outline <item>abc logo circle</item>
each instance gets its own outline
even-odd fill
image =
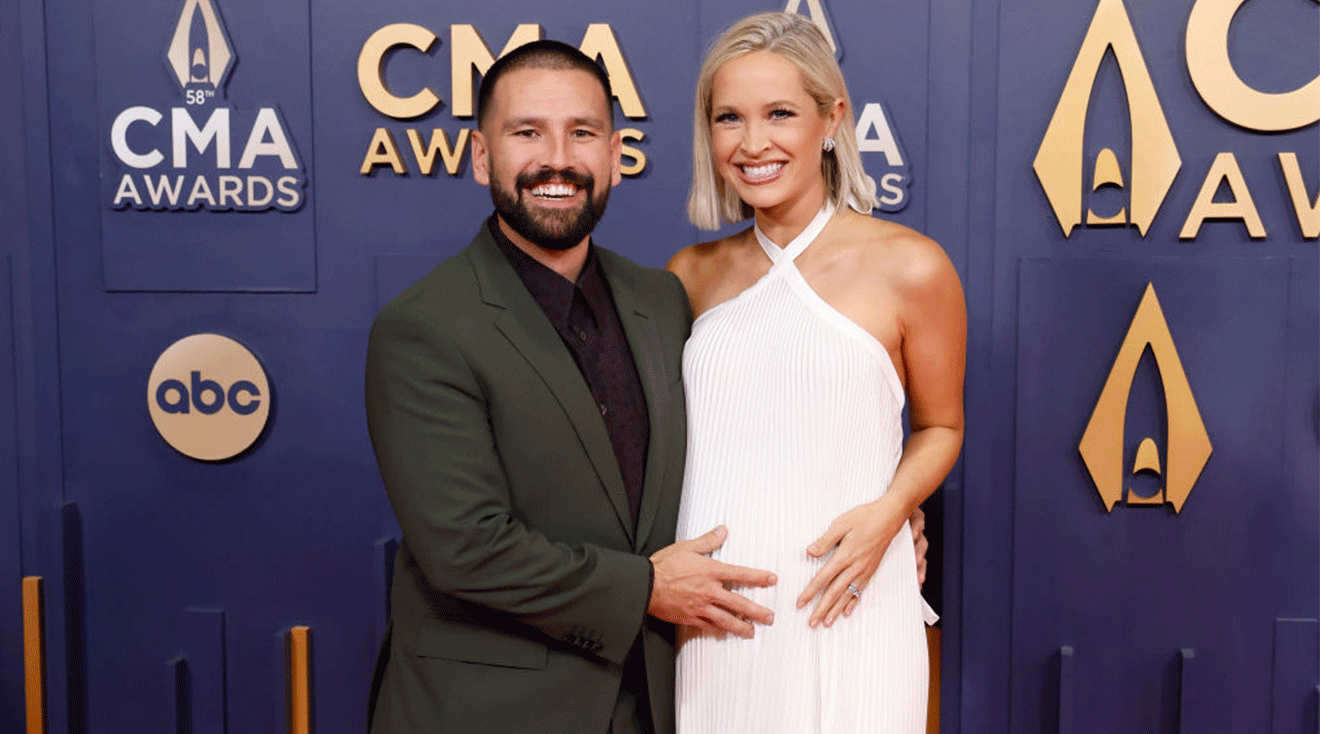
[[[251,352],[237,341],[217,334],[203,333],[186,337],[169,346],[158,358],[149,377],[147,399],[149,412],[158,432],[176,450],[195,459],[214,461],[232,458],[250,447],[263,431],[269,414],[270,398],[269,384],[264,370]]]

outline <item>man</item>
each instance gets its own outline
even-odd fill
[[[751,637],[754,623],[771,624],[771,613],[726,588],[775,583],[772,573],[719,563],[706,556],[724,541],[722,527],[698,539],[673,543],[685,451],[685,411],[680,358],[691,317],[680,282],[668,273],[641,267],[592,244],[589,236],[620,176],[621,138],[612,123],[612,97],[604,70],[574,48],[554,41],[538,41],[513,50],[495,63],[482,80],[472,152],[473,178],[490,188],[496,211],[465,251],[446,261],[382,310],[371,332],[366,383],[369,429],[386,488],[403,532],[393,584],[391,620],[372,685],[372,734],[424,732],[562,732],[566,734],[673,732],[674,623],[693,624]]]

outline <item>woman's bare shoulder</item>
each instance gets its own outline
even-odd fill
[[[882,278],[901,290],[917,289],[921,290],[946,284],[951,277],[957,283],[957,274],[944,249],[930,237],[901,224],[872,217],[860,215],[850,220],[849,238],[858,250],[867,272],[877,278]]]
[[[715,240],[694,244],[679,250],[671,259],[666,267],[677,275],[689,289],[694,285],[726,269],[736,256],[737,252],[745,243],[749,229]]]
[[[694,316],[699,315],[728,297],[732,282],[737,283],[740,274],[747,266],[749,247],[755,245],[750,228],[724,238],[692,245],[679,251],[668,264],[668,269],[678,276],[687,291]]]

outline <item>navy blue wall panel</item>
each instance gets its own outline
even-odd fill
[[[1291,734],[1295,732],[1307,732],[1317,719],[1317,688],[1314,684],[1314,672],[1320,664],[1320,627],[1315,619],[1279,619],[1275,625],[1273,666],[1272,675],[1272,734]]]
[[[82,650],[66,646],[71,616],[66,602],[78,599],[65,593],[63,470],[58,313],[58,279],[54,243],[54,200],[47,57],[45,8],[42,2],[14,2],[5,30],[15,36],[6,36],[7,69],[21,70],[21,82],[11,92],[22,105],[7,107],[5,142],[21,142],[21,153],[11,159],[14,149],[3,149],[12,174],[4,179],[6,223],[3,241],[10,256],[13,318],[16,448],[22,574],[43,576],[45,644],[46,720],[48,730],[75,733],[86,731],[81,714],[86,696],[81,661],[85,659]],[[5,680],[5,689],[19,691],[20,680]]]
[[[941,216],[928,216],[923,231],[945,247],[963,279],[964,290],[969,300],[976,297],[975,284],[986,279],[975,274],[973,255],[989,250],[980,236],[969,231],[968,193],[970,182],[979,178],[972,175],[970,152],[971,96],[972,4],[953,0],[931,0],[930,9],[930,46],[927,124],[927,162],[924,175],[927,212],[940,212]],[[963,666],[964,613],[962,603],[963,539],[962,524],[966,507],[967,451],[940,491],[938,501],[943,514],[938,526],[940,564],[940,610],[942,614],[941,711],[942,731],[960,731]],[[968,409],[986,372],[979,350],[969,349],[965,404]],[[980,330],[978,312],[969,313],[969,348],[984,332]],[[965,448],[980,438],[980,423],[967,420]]]
[[[1230,261],[1202,259],[1191,261],[1080,260],[1022,262],[1020,285],[1016,486],[1014,499],[1014,727],[1036,732],[1054,713],[1040,708],[1041,671],[1061,641],[1076,648],[1076,717],[1101,730],[1153,731],[1178,695],[1163,672],[1180,647],[1194,648],[1198,664],[1220,672],[1202,700],[1216,709],[1200,713],[1231,731],[1264,731],[1269,725],[1274,619],[1292,614],[1309,614],[1320,594],[1314,569],[1320,566],[1311,538],[1318,523],[1312,487],[1285,482],[1279,448],[1283,443],[1288,332],[1288,260],[1279,258]],[[1215,451],[1181,510],[1120,504],[1108,513],[1077,456],[1076,446],[1130,321],[1148,281],[1154,285]],[[1174,379],[1147,356],[1138,367],[1129,401],[1124,464],[1130,467],[1138,442],[1148,435],[1164,446],[1165,409],[1159,379]],[[1230,303],[1252,303],[1251,311],[1227,308]],[[1138,488],[1142,477],[1125,480]]]
[[[956,575],[963,582],[957,587],[959,618],[944,627],[957,647],[945,657],[957,657],[960,676],[943,687],[958,689],[956,718],[945,718],[945,730],[970,734],[1008,731],[1010,623],[1011,597],[1003,591],[1011,587],[1011,505],[1007,500],[1014,482],[1013,465],[1007,459],[1013,427],[1013,335],[1016,331],[1012,295],[999,287],[1002,268],[994,235],[998,189],[995,183],[999,105],[1000,1],[968,2],[966,85],[968,91],[967,186],[959,192],[965,197],[965,223],[968,241],[965,287],[968,310],[968,339],[963,470],[967,481],[958,508],[958,523],[945,529],[960,544]],[[958,76],[952,68],[947,76]]]
[[[0,729],[17,730],[24,722],[22,686],[12,684],[23,680],[23,651],[21,592],[22,560],[21,513],[17,439],[19,424],[15,403],[17,385],[15,371],[17,353],[14,328],[13,262],[17,253],[26,249],[26,212],[23,206],[22,176],[0,177],[0,681]],[[5,23],[0,33],[0,95],[11,100],[22,99],[22,67],[17,24]],[[6,134],[0,137],[0,165],[11,171],[21,171],[25,160],[22,135]],[[15,131],[22,129],[22,104],[10,104],[0,111],[0,130]],[[0,12],[12,18],[18,12],[14,2],[3,2]]]
[[[1295,131],[1261,134],[1223,120],[1204,104],[1189,79],[1183,37],[1192,3],[1125,3],[1134,33],[1183,164],[1144,238],[1134,227],[1079,226],[1066,238],[1031,167],[1098,4],[1005,0],[998,7],[995,69],[974,71],[974,85],[997,83],[994,131],[993,377],[1000,427],[1011,438],[1014,467],[990,465],[990,476],[1009,479],[1012,492],[987,484],[1003,506],[966,511],[965,557],[966,566],[966,608],[974,598],[992,600],[981,642],[965,627],[968,650],[987,654],[984,669],[964,668],[964,689],[998,686],[981,675],[997,667],[1008,670],[1008,711],[995,694],[983,706],[996,731],[1052,731],[1058,720],[1054,659],[1061,645],[1073,646],[1070,722],[1081,731],[1177,731],[1180,716],[1192,730],[1267,731],[1271,724],[1274,622],[1284,616],[1315,618],[1320,592],[1315,424],[1300,415],[1316,406],[1316,246],[1302,237],[1276,158],[1280,151],[1297,152],[1313,201],[1320,147],[1314,123]],[[1106,514],[1077,448],[1147,282],[1154,284],[1215,450],[1181,511],[1121,505]],[[1303,3],[1259,2],[1235,18],[1229,49],[1249,83],[1275,93],[1299,87],[1320,70],[1314,9]],[[1128,95],[1137,82],[1109,50],[1100,66],[1085,116],[1083,175],[1076,188],[1086,206],[1105,216],[1131,204],[1122,189],[1090,192],[1096,156],[1103,147],[1114,149],[1127,187],[1132,185]],[[1240,221],[1208,219],[1195,238],[1178,237],[1211,163],[1222,150],[1235,154],[1269,237],[1252,240]],[[1162,375],[1148,352],[1139,366],[1127,407],[1123,468],[1131,468],[1139,439],[1151,435],[1167,462]],[[975,731],[976,707],[963,697],[963,731]],[[976,522],[1005,523],[1008,533],[976,530]],[[1183,672],[1178,650],[1195,650]],[[969,455],[988,445],[969,438]],[[1303,700],[1288,712],[1301,720]]]
[[[10,255],[0,253],[0,416],[5,416],[0,421],[0,678],[6,682],[21,681],[23,676],[21,529],[16,440],[17,426],[14,417],[14,361],[13,320]],[[0,688],[0,729],[17,730],[23,722],[23,698],[20,686],[6,684]]]
[[[299,623],[313,628],[316,731],[361,731],[396,527],[379,482],[365,429],[361,384],[367,330],[377,309],[433,265],[465,246],[491,206],[465,160],[422,173],[408,134],[458,143],[474,125],[449,71],[469,27],[495,55],[522,23],[576,45],[593,24],[608,24],[645,112],[615,110],[644,166],[614,190],[597,241],[652,266],[705,235],[685,222],[693,83],[703,49],[734,18],[795,3],[737,0],[631,4],[614,0],[261,4],[246,0],[162,0],[146,3],[3,1],[21,21],[0,29],[0,92],[24,102],[0,114],[0,155],[25,176],[1,179],[0,415],[14,414],[0,425],[0,476],[17,476],[14,493],[0,496],[0,603],[7,606],[20,572],[47,576],[52,731],[210,730],[277,731],[284,719],[283,631]],[[1195,730],[1208,722],[1244,734],[1315,727],[1316,655],[1307,654],[1320,604],[1320,385],[1317,243],[1301,236],[1276,154],[1295,151],[1312,201],[1320,172],[1317,126],[1263,135],[1218,118],[1189,82],[1182,42],[1193,0],[1126,5],[1183,164],[1150,229],[1080,226],[1065,238],[1031,165],[1099,0],[946,0],[881,6],[848,0],[801,1],[799,11],[825,10],[856,108],[880,105],[901,145],[902,168],[877,151],[863,154],[870,174],[902,176],[907,199],[883,215],[933,235],[963,276],[969,312],[966,456],[945,487],[944,730],[973,733]],[[1154,284],[1215,450],[1180,514],[1164,507],[1103,509],[1076,447],[1147,282]],[[146,408],[148,374],[166,346],[195,332],[219,332],[248,346],[271,382],[269,422],[253,449],[229,461],[201,462],[180,454],[158,436]],[[1253,87],[1284,92],[1320,73],[1315,5],[1301,0],[1254,0],[1241,8],[1229,39],[1235,65]],[[208,180],[296,177],[299,205],[255,211],[156,211],[142,176]],[[1191,241],[1177,236],[1216,153],[1233,152],[1269,235],[1253,241],[1238,221],[1208,220]],[[358,86],[359,56],[368,37],[392,23],[413,24],[436,36],[428,51],[400,47],[382,59],[383,82],[399,96],[430,88],[440,104],[403,120],[376,110]],[[1128,83],[1109,54],[1096,77],[1083,145],[1087,185],[1100,148],[1111,147],[1129,180]],[[1129,405],[1125,462],[1146,434],[1165,452],[1160,373],[1148,355],[1139,366]],[[196,124],[230,115],[228,169],[211,146],[187,143],[188,164],[173,167],[174,107]],[[168,48],[184,16],[188,48],[206,46],[205,82],[181,80]],[[250,170],[238,164],[262,107],[280,123],[257,140],[262,155]],[[0,729],[10,729],[19,681],[13,666],[1,668]],[[381,129],[396,143],[402,174],[382,160],[361,170]],[[1110,186],[1085,200],[1110,212],[1126,200]],[[116,147],[115,119],[135,105],[161,113],[139,112]],[[276,135],[287,138],[294,166],[277,156]],[[122,188],[126,174],[146,202],[139,208]]]
[[[98,133],[101,187],[98,205],[105,287],[109,290],[200,291],[314,291],[316,285],[315,194],[308,182],[308,157],[312,148],[308,10],[306,3],[205,5],[183,2],[139,4],[91,3],[96,53],[88,67],[95,70],[96,89],[79,86],[76,98],[97,100],[97,116],[84,114],[85,122],[99,121],[98,132],[123,127],[123,141]],[[179,130],[190,124],[205,131],[216,125],[208,145],[178,145]],[[214,85],[183,81],[195,76],[193,50],[206,50],[210,68],[201,76],[217,80]],[[167,48],[186,58],[187,77],[180,77]],[[267,50],[278,50],[281,63],[261,63]],[[134,108],[149,118],[132,122]],[[175,39],[193,41],[174,47]]]
[[[23,700],[21,688],[7,683],[23,680],[21,608],[22,545],[17,443],[18,423],[15,405],[16,387],[12,263],[17,252],[26,249],[26,211],[23,205],[22,176],[10,175],[0,180],[0,679],[7,684],[0,686],[0,729],[17,730],[23,723]],[[22,98],[22,69],[18,23],[5,23],[0,31],[0,96],[12,101],[0,113],[0,131],[19,131],[22,126],[23,105],[12,102]],[[0,135],[0,165],[10,172],[23,170],[24,141],[19,134]],[[0,2],[0,13],[9,18],[17,15],[16,2]]]

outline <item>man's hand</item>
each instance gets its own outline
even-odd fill
[[[927,569],[927,552],[930,544],[924,533],[925,525],[925,515],[921,508],[917,507],[909,518],[909,522],[914,542],[917,566],[917,573],[919,586],[924,585]]]
[[[746,638],[754,636],[753,622],[769,625],[773,622],[773,611],[729,590],[730,586],[770,586],[776,583],[776,576],[768,571],[732,565],[713,560],[707,555],[721,546],[727,536],[727,528],[720,526],[698,538],[677,542],[658,551],[650,559],[656,572],[648,613],[669,622],[712,630],[721,630]]]

